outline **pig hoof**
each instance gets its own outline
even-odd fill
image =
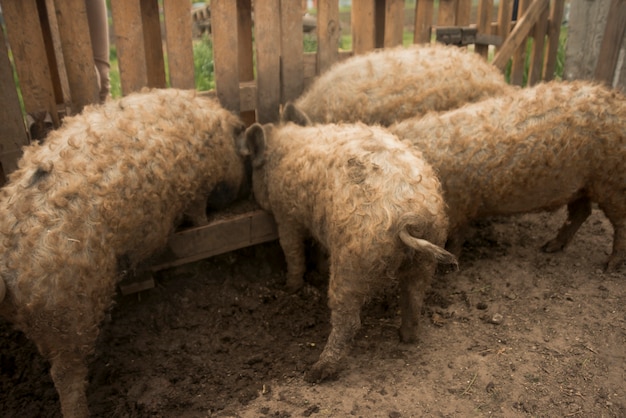
[[[295,293],[299,291],[304,285],[304,281],[301,279],[297,280],[287,280],[287,282],[285,286],[285,290],[289,293]]]
[[[336,379],[338,372],[337,366],[329,363],[323,363],[317,362],[311,369],[308,373],[306,373],[304,378],[306,382],[313,383],[319,383],[325,381],[332,380]]]
[[[606,265],[605,264],[604,272],[606,273],[610,273],[618,271],[624,262],[625,260],[620,258],[616,258],[610,257]]]
[[[553,253],[561,251],[565,248],[565,244],[560,241],[561,240],[553,239],[541,247],[542,251],[548,253]]]
[[[408,329],[410,330],[400,328],[398,333],[399,333],[400,342],[410,344],[414,344],[418,342],[418,334],[417,330],[413,329]]]

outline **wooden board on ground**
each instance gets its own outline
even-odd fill
[[[137,271],[133,276],[122,281],[119,285],[122,294],[129,294],[154,287],[153,272],[181,265],[250,246],[278,239],[276,225],[271,214],[263,210],[256,209],[243,213],[224,215],[204,226],[185,229],[174,233],[169,240],[166,250],[154,259],[149,268]]]

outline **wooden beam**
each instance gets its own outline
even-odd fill
[[[14,63],[20,85],[25,111],[29,114],[43,114],[47,112],[52,116],[54,121],[58,122],[57,110],[53,85],[51,79],[51,73],[47,58],[47,53],[38,15],[38,8],[35,0],[2,0],[0,2],[6,27],[7,37],[12,51]],[[13,73],[5,75],[13,82]],[[33,65],[34,60],[38,65]]]
[[[339,10],[337,1],[329,0],[318,0],[317,30],[318,43],[317,60],[317,73],[320,74],[324,72],[338,60],[338,45],[340,34]],[[300,14],[299,19],[300,25],[299,29],[302,34],[302,18]],[[283,60],[287,57],[283,54]]]
[[[162,88],[166,87],[166,82],[165,67],[163,51],[163,45],[159,12],[159,5],[157,0],[141,0],[141,10],[143,31],[144,47],[146,58],[147,86],[153,88]]]
[[[355,54],[360,54],[368,52],[374,49],[376,41],[375,22],[375,0],[358,0],[353,3],[351,11],[351,21],[353,42],[352,47]]]
[[[240,105],[241,117],[244,123],[248,126],[252,124],[256,119],[255,109],[256,107],[256,85],[254,82],[253,44],[252,43],[252,7],[251,0],[237,0],[237,22],[238,44],[238,53],[239,81],[254,86],[254,97],[251,103],[251,107],[247,107],[245,98],[249,96],[240,95],[241,99]]]
[[[215,0],[211,2],[211,27],[213,39],[213,49],[215,65],[215,77],[217,97],[223,106],[235,113],[240,113],[239,77],[238,60],[238,40],[237,17],[237,3],[230,0]]]
[[[291,0],[281,0],[280,6],[281,13],[280,17],[281,21],[281,57],[280,61],[281,67],[281,95],[280,102],[283,103],[294,100],[302,93],[303,87],[303,46],[302,13],[301,5]],[[338,20],[332,16],[324,17],[325,10],[324,3],[319,3],[318,8],[318,30],[320,30],[319,21],[326,20],[328,25],[338,25]],[[318,48],[321,52],[328,50],[327,59],[332,61],[332,47],[330,48],[325,44],[330,43],[332,46],[332,40],[326,40],[318,35]]]
[[[620,51],[626,29],[626,0],[612,0],[609,9],[606,26],[594,75],[597,80],[604,81],[607,85],[612,86],[615,71],[617,64]]]
[[[141,6],[138,1],[116,0],[110,0],[113,23],[115,30],[115,42],[117,49],[122,94],[127,95],[132,92],[138,91],[148,85],[148,79],[143,27],[141,13]]]
[[[563,17],[565,0],[553,0],[550,15],[548,33],[548,42],[542,75],[543,81],[549,81],[553,79],[556,67],[558,51],[560,42],[560,37],[562,21]]]
[[[257,121],[261,123],[278,122],[281,89],[280,88],[280,33],[280,19],[279,0],[254,0],[254,17],[257,75]]]
[[[516,49],[520,47],[541,15],[547,8],[549,4],[549,0],[534,0],[530,5],[522,17],[518,21],[508,38],[507,38],[494,58],[492,64],[501,70],[503,70],[512,54]]]
[[[533,86],[542,79],[543,60],[545,53],[545,40],[548,30],[549,9],[545,8],[534,27],[532,37],[533,37],[533,41],[527,80],[527,86]]]
[[[404,0],[386,0],[384,24],[384,47],[387,48],[402,45],[403,39],[404,17]]]
[[[477,12],[478,16],[478,20],[477,24],[478,34],[485,35],[491,35],[492,24],[491,26],[493,4],[493,0],[479,0],[478,8]],[[488,55],[489,45],[480,44],[476,44],[475,48],[475,52],[487,59]]]
[[[92,45],[89,33],[89,26],[87,18],[86,8],[84,0],[55,0],[55,6],[59,32],[71,97],[70,105],[73,113],[79,113],[87,105],[99,102],[98,76],[94,61]]]
[[[173,0],[164,0],[163,3],[165,30],[170,84],[171,87],[185,89],[191,89],[195,88],[194,67],[192,37],[192,28],[191,5],[190,3]]]
[[[199,260],[238,249],[277,239],[278,235],[275,222],[271,214],[262,210],[253,210],[244,214],[234,215],[212,222],[205,226],[187,229],[177,232],[169,239],[167,249],[161,257],[153,263],[151,270],[155,271]]]
[[[417,0],[415,11],[415,16],[414,43],[431,43],[431,33],[434,8],[434,0]]]

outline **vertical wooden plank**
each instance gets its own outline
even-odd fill
[[[51,75],[51,80],[54,91],[55,101],[57,104],[64,103],[65,97],[69,98],[69,88],[65,71],[65,64],[63,58],[61,43],[59,36],[54,4],[54,0],[37,0],[40,24],[47,56],[47,60]],[[58,126],[58,121],[55,114],[54,117],[55,124]],[[63,81],[60,75],[63,74]],[[59,70],[63,67],[63,71]]]
[[[318,44],[317,59],[317,74],[320,74],[327,70],[338,58],[338,44],[340,35],[339,20],[339,10],[337,0],[318,0],[317,29]],[[302,34],[302,18],[300,14],[298,18],[299,30]],[[283,60],[284,56],[286,51],[283,51]],[[282,0],[284,3],[289,1]],[[284,13],[282,9],[280,13]]]
[[[599,80],[604,81],[607,85],[612,86],[620,50],[626,29],[626,0],[612,0],[610,6],[603,38],[594,77]]]
[[[434,7],[434,0],[416,0],[415,17],[415,22],[414,43],[431,43],[431,31],[433,19]]]
[[[237,14],[237,3],[230,0],[213,0],[211,3],[211,26],[213,41],[213,46],[216,88],[217,95],[219,100],[224,107],[236,113],[240,112],[239,77],[238,63]]]
[[[541,80],[542,73],[545,42],[545,38],[547,33],[548,28],[549,8],[545,7],[532,31],[533,42],[527,78],[527,85],[532,86]]]
[[[81,111],[85,105],[99,102],[99,93],[97,73],[95,66],[91,41],[89,34],[89,29],[84,0],[55,0],[56,13],[64,60],[71,96],[71,109],[74,114]]]
[[[279,0],[254,0],[254,18],[257,73],[257,121],[261,123],[276,122],[279,115],[280,93],[280,23]]]
[[[294,100],[303,92],[303,45],[302,12],[301,4],[288,0],[280,0],[281,38],[281,103]],[[336,11],[334,18],[328,14],[326,2],[322,2],[318,6],[318,59],[322,55],[328,61],[334,62],[336,58],[337,42],[332,32],[334,30],[338,31],[338,7],[335,1]],[[335,59],[332,54],[333,46],[332,39],[335,39],[334,47],[335,53]],[[329,65],[327,61],[323,64]]]
[[[477,28],[477,33],[489,35],[491,34],[491,26],[493,6],[493,0],[479,0],[477,12],[478,17]],[[475,48],[475,52],[487,59],[488,55],[488,45],[479,45],[477,44]]]
[[[455,26],[457,4],[456,0],[439,0],[439,8],[438,13],[437,26]]]
[[[500,0],[498,12],[498,18],[496,34],[500,36],[504,42],[508,36],[510,32],[511,28],[512,12],[512,6],[513,0]],[[498,47],[496,47],[496,51],[500,50],[498,45]]]
[[[510,84],[519,85],[520,87],[523,83],[523,79],[525,70],[527,39],[524,39],[514,53],[512,57],[510,76]],[[521,18],[529,6],[531,0],[519,0],[516,25],[520,23]],[[543,1],[541,0],[533,0],[536,1]]]
[[[254,67],[253,58],[252,35],[252,9],[251,0],[237,0],[238,53],[239,75],[239,80],[242,82],[254,81]],[[241,119],[248,125],[253,124],[256,118],[254,109],[250,111],[241,112]]]
[[[375,48],[376,35],[375,28],[375,0],[354,0],[352,4],[351,15],[353,46],[352,44],[354,54],[360,54],[371,51]]]
[[[456,25],[461,26],[468,26],[471,22],[471,18],[472,0],[458,0],[457,4],[456,15]],[[500,0],[501,3],[508,0]]]
[[[163,7],[169,74],[169,85],[174,88],[189,89],[195,88],[192,36],[192,28],[191,3],[172,0],[163,0]]]
[[[386,0],[386,2],[384,32],[384,47],[392,47],[402,45],[403,39],[404,17],[404,0]]]
[[[131,1],[125,0],[110,0],[113,23],[115,35],[115,42],[117,49],[122,94],[126,95],[132,92],[137,91],[148,85],[148,80],[145,47],[140,3],[135,0]]]
[[[548,33],[548,44],[544,61],[544,65],[542,77],[544,81],[549,81],[553,79],[556,67],[559,46],[562,18],[563,20],[564,6],[565,0],[553,0],[551,6]]]
[[[46,51],[43,37],[40,26],[36,1],[32,0],[17,1],[13,0],[3,0],[0,2],[6,27],[7,37],[10,44],[22,95],[25,111],[30,114],[49,113],[58,121],[57,112],[50,70],[46,56]],[[13,83],[12,74],[10,79]]]
[[[149,87],[158,88],[162,88],[166,87],[166,81],[161,29],[159,17],[159,6],[157,0],[141,0],[141,11],[146,58],[147,80]]]
[[[0,27],[0,100],[2,104],[0,108],[0,177],[4,177],[0,182],[0,187],[3,185],[4,181],[9,174],[17,168],[17,162],[21,155],[21,147],[28,144],[28,137],[24,126],[24,122],[16,87],[14,83],[13,72],[9,58],[3,30]]]

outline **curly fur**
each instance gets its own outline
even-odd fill
[[[626,172],[623,165],[626,160],[626,101],[621,93],[590,82],[559,82],[555,81],[520,90],[508,95],[490,99],[442,114],[431,114],[397,123],[389,128],[391,132],[412,142],[435,168],[443,186],[452,231],[459,231],[471,220],[484,217],[555,209],[565,204],[569,204],[569,218],[557,237],[544,247],[548,252],[564,248],[591,211],[591,202],[597,202],[615,228],[613,248],[607,267],[613,270],[626,259]]]
[[[517,89],[507,84],[501,72],[475,53],[453,46],[438,44],[426,44],[380,50],[352,57],[336,64],[318,78],[302,96],[295,101],[294,105],[315,123],[355,122],[360,121],[370,125],[379,124],[387,126],[397,121],[420,115],[432,110],[439,111],[456,108],[464,104]]]
[[[311,235],[328,250],[330,257],[329,305],[332,312],[332,331],[323,353],[307,378],[313,381],[322,380],[335,374],[353,336],[360,324],[359,314],[362,303],[374,289],[391,277],[399,277],[403,291],[403,321],[400,335],[407,341],[414,340],[425,287],[433,274],[437,259],[455,263],[454,257],[438,246],[445,242],[447,223],[440,187],[431,167],[421,158],[421,154],[379,127],[370,127],[363,124],[303,127],[290,123],[282,126],[254,125],[247,131],[244,153],[251,153],[253,161],[253,190],[258,203],[273,214],[278,226],[279,237],[288,265],[287,285],[293,291],[303,285],[305,235]]]
[[[196,96],[195,92],[166,89],[133,94],[101,106],[86,107],[82,114],[65,119],[61,128],[50,133],[44,143],[26,147],[18,169],[10,176],[10,181],[0,192],[1,279],[6,286],[6,296],[0,305],[0,313],[12,322],[36,343],[40,351],[51,363],[51,373],[60,397],[64,417],[88,416],[85,392],[87,371],[86,356],[92,352],[100,323],[112,302],[120,266],[133,266],[164,246],[177,217],[192,201],[202,201],[217,184],[225,182],[237,190],[244,180],[244,165],[235,148],[235,136],[244,129],[242,123],[214,101]]]

